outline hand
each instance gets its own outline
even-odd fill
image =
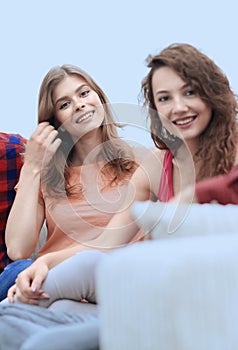
[[[48,268],[47,264],[43,261],[38,258],[34,263],[19,274],[14,285],[8,290],[8,295],[7,295],[9,303],[14,303],[15,298],[19,301],[25,303],[34,305],[38,305],[40,299],[49,299],[49,295],[44,292],[41,288],[42,284],[46,277],[48,273]]]
[[[41,171],[43,163],[44,161],[44,165],[48,165],[50,162],[61,143],[61,139],[57,138],[58,132],[54,127],[47,122],[43,122],[38,125],[35,131],[30,138],[26,146],[26,151],[24,157],[24,165],[30,165],[34,171]]]

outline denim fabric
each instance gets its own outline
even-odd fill
[[[34,261],[30,259],[26,259],[24,260],[18,260],[6,266],[2,273],[0,275],[0,301],[1,301],[7,297],[7,293],[9,288],[14,284],[17,277],[19,273],[25,269],[33,263]]]

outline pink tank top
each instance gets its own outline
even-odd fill
[[[173,152],[169,150],[168,149],[165,153],[163,161],[163,166],[161,176],[158,193],[158,200],[162,202],[168,202],[174,196],[173,191],[173,166],[172,162],[173,158]]]

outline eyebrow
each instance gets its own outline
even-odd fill
[[[168,90],[160,90],[156,92],[156,95],[167,93],[168,93]],[[182,90],[188,87],[189,86],[191,85],[188,83],[186,83],[179,89]]]
[[[63,96],[57,99],[54,105],[56,106],[58,103],[62,101],[67,99],[68,98],[70,97],[66,95],[67,96]],[[83,84],[78,87],[77,88],[75,91],[75,93],[78,93],[83,87],[88,86],[89,88],[88,84]]]

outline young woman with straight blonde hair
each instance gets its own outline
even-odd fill
[[[129,179],[137,167],[132,150],[117,134],[119,124],[115,122],[108,100],[104,92],[88,74],[78,67],[71,65],[64,65],[60,67],[52,68],[46,75],[42,82],[39,94],[38,117],[39,125],[28,141],[24,158],[24,163],[17,188],[16,197],[9,216],[6,231],[6,243],[9,257],[15,261],[6,267],[0,277],[0,293],[1,299],[6,297],[8,288],[14,283],[18,273],[34,262],[29,258],[35,249],[43,223],[46,222],[48,233],[46,242],[39,252],[39,257],[74,246],[77,252],[86,249],[85,245],[88,241],[96,239],[110,220],[115,212],[121,207],[122,199],[126,192]]]

